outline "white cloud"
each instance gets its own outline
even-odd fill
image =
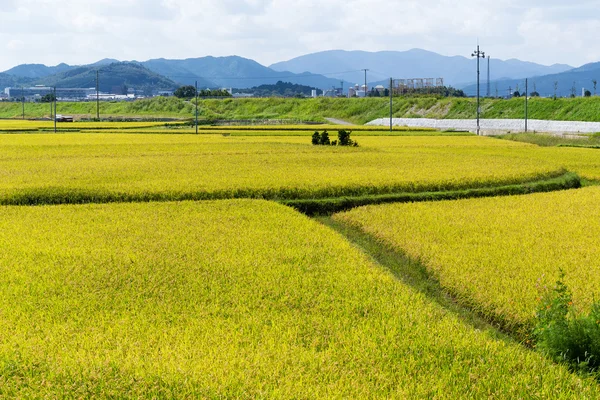
[[[481,0],[477,1],[443,0],[408,0],[392,2],[388,0],[188,0],[97,0],[93,2],[78,0],[3,0],[0,10],[0,39],[7,51],[0,59],[0,71],[27,62],[83,64],[107,57],[122,59],[177,58],[230,55],[235,54],[255,59],[264,64],[280,61],[310,52],[333,49],[362,50],[406,50],[412,48],[423,48],[447,55],[470,55],[478,38],[483,49],[496,58],[516,58],[549,64],[560,62],[576,65],[600,60],[600,46],[593,39],[600,26],[600,19],[597,15],[597,1],[579,1],[576,7],[558,0]]]

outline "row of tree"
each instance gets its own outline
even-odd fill
[[[225,90],[219,89],[218,90],[204,89],[196,91],[195,86],[189,85],[179,87],[174,93],[174,96],[179,98],[190,99],[197,97],[231,97],[231,93]]]

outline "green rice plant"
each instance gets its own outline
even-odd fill
[[[566,368],[548,363],[543,357],[489,331],[476,329],[403,283],[369,259],[332,230],[281,205],[262,201],[234,201],[23,207],[0,207],[0,398],[386,398],[509,398],[598,398],[600,390],[596,382],[573,375]]]

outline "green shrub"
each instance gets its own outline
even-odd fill
[[[312,136],[312,144],[315,145],[320,145],[320,135],[318,131],[317,132],[316,130]]]
[[[320,145],[329,145],[331,144],[327,130],[326,130],[321,134],[320,139]]]
[[[564,274],[561,270],[561,275],[554,288],[542,297],[540,306],[537,312],[537,323],[534,331],[534,335],[537,341],[536,347],[548,354],[556,361],[568,363],[573,369],[597,373],[600,366],[600,302],[594,303],[588,314],[578,313],[573,306],[572,293],[564,282]]]

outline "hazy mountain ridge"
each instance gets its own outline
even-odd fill
[[[275,84],[279,81],[283,81],[310,86],[329,88],[333,85],[339,85],[339,80],[316,75],[312,73],[306,74],[299,74],[286,71],[276,71],[264,66],[253,60],[237,56],[219,57],[208,56],[199,58],[191,58],[183,60],[175,60],[155,59],[141,63],[151,70],[166,76],[175,81],[190,85],[199,79],[199,86],[235,88],[244,89],[253,87],[263,84]],[[202,79],[208,82],[201,85]]]
[[[305,55],[267,67],[253,60],[237,56],[188,58],[183,60],[154,59],[141,62],[122,62],[112,59],[104,59],[86,66],[72,66],[65,64],[49,67],[39,64],[26,64],[17,66],[0,75],[0,89],[9,86],[29,86],[34,84],[55,85],[59,87],[95,87],[95,70],[101,70],[100,80],[101,90],[110,91],[116,86],[128,86],[137,89],[171,89],[181,85],[198,83],[199,88],[229,88],[246,89],[263,85],[272,85],[280,81],[324,89],[355,84],[364,82],[363,68],[369,69],[366,76],[371,87],[380,82],[387,87],[390,76],[396,78],[445,78],[445,84],[464,89],[468,95],[475,95],[475,90],[472,84],[476,78],[476,59],[460,56],[446,56],[420,49],[406,51],[392,51],[374,52],[333,50]],[[559,80],[559,95],[568,95],[574,80],[580,94],[581,86],[590,87],[600,63],[592,63],[576,68],[561,64],[546,66],[514,59],[504,60],[491,59],[492,96],[497,85],[500,95],[510,86],[514,87],[526,77],[535,77],[537,91],[544,96],[553,92],[553,81]],[[487,60],[481,60],[481,92],[486,95]]]
[[[529,77],[528,82],[528,93],[530,94],[535,90],[543,97],[549,97],[554,96],[556,83],[556,96],[561,97],[569,97],[573,92],[573,87],[575,96],[582,96],[582,87],[594,94],[593,80],[600,82],[600,62],[597,63],[592,63],[561,73]],[[490,82],[491,91],[491,95],[495,96],[497,87],[499,96],[505,96],[509,95],[509,89],[517,90],[521,93],[525,93],[525,79],[503,79]],[[463,89],[467,95],[476,95],[477,90],[475,85],[469,85]],[[486,95],[487,87],[487,82],[483,79],[480,90],[480,95]],[[597,85],[597,93],[600,89]]]
[[[67,71],[76,67],[71,66],[64,63],[52,67],[41,64],[23,64],[12,68],[4,72],[4,73],[18,77],[37,79],[42,78],[53,75],[59,73]]]
[[[288,70],[294,72],[310,71],[314,73],[326,73],[338,71],[354,71],[349,73],[337,75],[345,79],[360,83],[364,82],[364,73],[361,69],[369,69],[367,76],[368,82],[376,82],[388,79],[392,77],[396,79],[421,78],[444,78],[445,84],[460,87],[476,80],[476,59],[460,56],[445,56],[432,52],[420,49],[412,49],[407,51],[386,51],[376,52],[333,50],[305,55],[291,60],[274,64],[269,67],[278,70]],[[512,59],[504,61],[492,58],[490,62],[490,69],[491,79],[499,79],[503,77],[514,79],[563,72],[574,68],[568,65],[557,64],[548,66]],[[487,75],[487,60],[480,60],[482,76]]]

